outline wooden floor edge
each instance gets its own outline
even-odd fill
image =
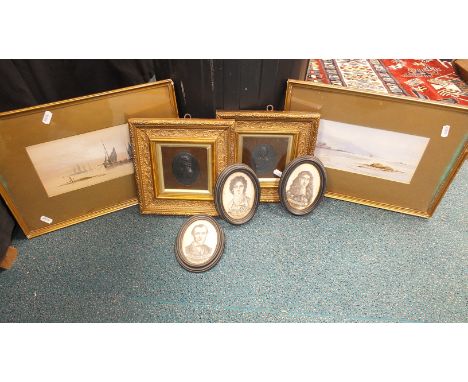
[[[18,253],[17,249],[15,247],[9,246],[4,256],[0,260],[0,268],[5,269],[11,269],[17,257]]]

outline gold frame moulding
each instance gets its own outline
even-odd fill
[[[172,80],[165,80],[32,107],[0,113],[0,192],[26,236],[31,238],[133,205],[137,204],[137,193],[134,177],[127,117],[148,117],[177,118],[178,113]]]
[[[214,186],[216,178],[231,161],[229,146],[229,138],[234,121],[229,119],[224,121],[204,119],[145,119],[129,119],[130,132],[134,154],[134,161],[140,208],[141,213],[146,214],[182,215],[205,214],[211,216],[217,216],[214,200]],[[171,182],[176,185],[168,186],[170,178],[177,179],[174,175],[174,164],[177,158],[182,159],[182,155],[187,155],[188,159],[196,162],[196,171],[190,168],[193,179],[185,183],[183,178]],[[164,156],[162,152],[163,148],[174,148],[173,154],[168,154],[167,163],[163,165]],[[197,186],[193,181],[203,177],[206,181],[206,186]],[[185,152],[199,149],[190,153]],[[190,166],[195,166],[193,162]]]
[[[468,135],[468,107],[412,98],[294,80],[289,80],[286,93],[285,110],[315,111],[321,114],[320,126],[315,154],[326,166],[328,179],[326,196],[356,203],[427,218],[432,216],[452,180],[466,158]]]
[[[269,138],[287,138],[288,140],[284,163],[284,167],[292,160],[299,156],[311,154],[315,145],[320,116],[318,113],[310,112],[257,111],[228,111],[218,110],[216,114],[219,119],[234,119],[236,122],[234,126],[230,144],[231,156],[235,163],[243,163],[250,166],[254,171],[259,179],[261,188],[260,202],[280,202],[278,191],[279,179],[271,171],[271,176],[267,177],[262,177],[256,170],[255,165],[243,158],[244,144],[245,139],[263,137],[266,141]],[[278,168],[277,170],[281,171],[285,168]]]

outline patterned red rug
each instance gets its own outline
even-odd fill
[[[374,91],[390,94],[403,95],[461,105],[468,105],[468,86],[455,73],[450,60],[427,59],[429,60],[401,59],[328,59],[324,60],[316,59],[310,59],[306,80],[310,81]]]

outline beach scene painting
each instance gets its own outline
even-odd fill
[[[27,152],[48,196],[52,197],[132,174],[134,171],[128,126],[127,124],[123,124],[91,132],[26,147]]]
[[[372,128],[328,120],[321,119],[319,128],[315,154],[323,163],[325,167],[407,184],[410,184],[412,178],[429,142],[429,138],[425,137]]]

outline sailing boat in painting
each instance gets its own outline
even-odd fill
[[[124,164],[128,163],[132,161],[132,158],[130,154],[131,152],[131,148],[130,143],[128,143],[127,150],[128,157],[124,159],[120,160],[118,160],[117,155],[117,153],[114,146],[109,156],[106,146],[102,143],[105,152],[105,156],[103,164],[105,168],[110,168]]]
[[[95,167],[88,163],[82,163],[80,164],[75,164],[71,173],[70,173],[64,177],[66,181],[64,185],[66,184],[70,184],[81,181],[87,180],[97,176],[101,176],[103,171],[99,171],[99,166]]]
[[[114,145],[110,154],[109,153],[105,145],[101,142],[104,149],[104,161],[100,163],[93,167],[88,163],[79,163],[74,165],[72,172],[65,177],[66,181],[65,185],[81,181],[90,179],[94,177],[105,176],[105,172],[118,166],[126,164],[132,161],[132,157],[127,154],[131,153],[131,146],[129,142],[126,149],[127,155],[124,159],[118,160],[118,155]]]
[[[27,151],[49,197],[55,196],[133,174],[134,170],[128,125],[123,124],[91,132],[27,147]]]
[[[87,169],[86,165],[80,164],[76,164],[73,169],[73,171],[72,175],[78,175],[83,173],[90,170],[89,166],[89,164]]]

